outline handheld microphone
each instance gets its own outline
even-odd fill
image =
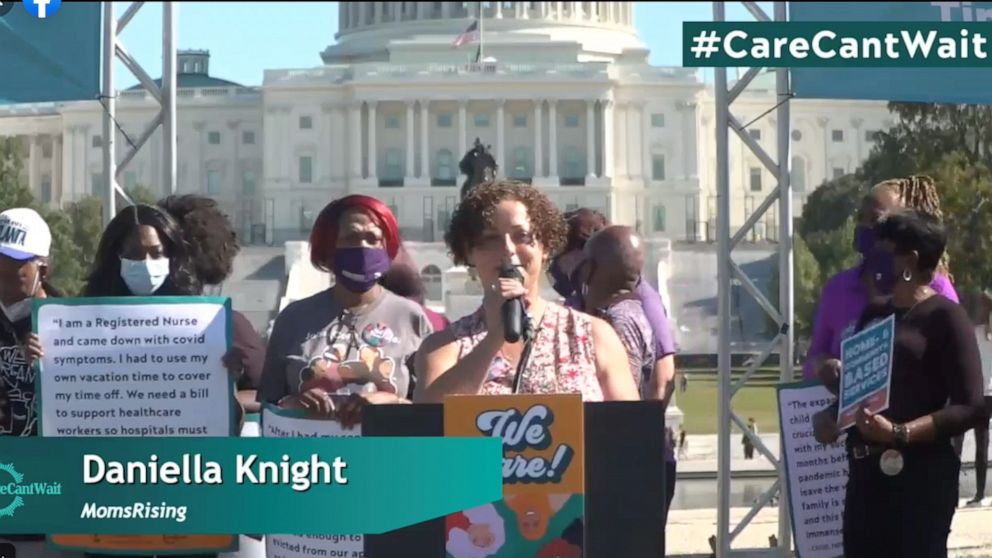
[[[520,340],[523,334],[523,301],[518,297],[504,301],[502,308],[502,318],[504,329],[504,338],[507,342],[514,343]],[[500,269],[499,278],[506,278],[517,279],[523,282],[523,277],[517,268],[505,262]]]

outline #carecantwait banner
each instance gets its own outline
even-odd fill
[[[516,396],[448,396],[444,402],[444,436],[502,438],[504,451],[503,467],[504,495],[502,500],[449,515],[446,519],[446,558],[545,558],[582,556],[584,517],[584,406],[580,395],[562,395],[542,396],[520,395]]]

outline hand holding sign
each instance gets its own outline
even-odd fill
[[[837,422],[840,429],[847,429],[856,424],[856,417],[858,410],[863,404],[875,414],[888,409],[890,392],[895,321],[893,315],[885,319],[844,340],[841,347],[843,368],[841,376],[840,399]]]
[[[885,443],[892,443],[895,439],[893,428],[893,424],[886,418],[870,410],[867,403],[863,403],[858,409],[856,417],[856,424],[859,431],[868,442]]]

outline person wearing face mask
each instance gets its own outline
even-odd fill
[[[889,298],[872,301],[857,320],[856,332],[893,315],[896,321],[891,366],[891,385],[888,409],[875,414],[861,407],[846,439],[849,472],[843,523],[844,555],[848,558],[891,556],[947,557],[948,538],[959,495],[960,460],[950,441],[968,430],[984,415],[983,378],[977,341],[970,317],[960,305],[939,294],[930,286],[946,246],[946,233],[940,224],[917,211],[901,210],[884,217],[876,227],[876,247],[888,253],[886,257],[897,280]],[[815,432],[817,440],[824,444],[837,440],[836,423],[834,433]],[[839,382],[827,382],[826,387],[836,394]],[[836,418],[836,404],[827,410]]]
[[[415,381],[410,362],[422,339],[432,332],[428,317],[417,302],[394,294],[379,283],[398,254],[400,242],[397,220],[387,206],[378,199],[362,195],[349,195],[329,203],[316,218],[310,238],[311,262],[317,269],[334,273],[334,285],[329,289],[290,304],[277,316],[269,339],[258,397],[259,402],[306,410],[315,416],[334,417],[348,428],[360,421],[360,408],[369,403],[408,403]]]
[[[36,436],[38,432],[38,417],[35,399],[35,369],[32,362],[41,356],[40,344],[32,333],[32,299],[59,297],[59,292],[48,283],[51,234],[48,225],[37,212],[29,208],[12,208],[0,213],[0,436]],[[64,554],[49,550],[43,534],[26,534],[22,535],[0,535],[0,542],[13,544],[18,556],[56,557]]]
[[[95,256],[93,269],[83,290],[83,296],[92,297],[148,296],[198,296],[202,289],[201,284],[194,272],[180,226],[167,212],[155,206],[140,204],[126,207],[120,211],[108,225],[102,236]]]
[[[839,372],[840,341],[851,334],[858,317],[871,300],[891,295],[896,280],[886,251],[876,248],[874,226],[882,216],[889,212],[903,208],[917,210],[939,222],[943,219],[935,182],[927,176],[909,176],[911,177],[887,180],[876,185],[862,201],[855,230],[854,248],[861,256],[860,265],[834,275],[824,284],[803,369],[803,379],[835,378]],[[950,280],[945,255],[936,269],[930,287],[939,294],[957,303],[958,296]]]
[[[93,269],[83,290],[83,297],[170,296],[199,296],[202,291],[201,284],[194,271],[180,225],[169,213],[153,205],[138,204],[123,208],[107,226],[100,240],[94,260]],[[224,356],[224,362],[232,376],[237,377],[240,371],[234,351]],[[85,558],[139,558],[136,556],[108,555],[96,553],[86,553]],[[175,558],[216,558],[217,553],[180,555]],[[240,404],[235,406],[238,422],[243,421],[243,409]]]
[[[420,378],[415,396],[416,402],[439,403],[449,394],[475,394],[498,395],[516,393],[540,394],[577,393],[588,401],[640,399],[627,362],[625,349],[613,329],[606,321],[544,299],[539,291],[551,254],[564,242],[564,221],[554,204],[536,187],[511,181],[495,181],[475,187],[456,208],[445,237],[456,265],[472,265],[484,287],[484,296],[480,309],[427,338],[416,355],[415,365]],[[507,302],[520,305],[521,323],[510,325],[526,333],[527,339],[507,340],[502,309]],[[522,278],[501,277],[502,268],[513,267]]]

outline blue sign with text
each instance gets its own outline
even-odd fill
[[[984,104],[992,104],[992,73],[984,69],[968,68],[888,68],[867,67],[863,68],[791,68],[792,89],[797,98],[857,99],[914,102]],[[992,2],[789,2],[789,20],[795,22],[970,22],[992,21]]]
[[[868,409],[876,413],[886,410],[889,405],[892,359],[894,344],[894,316],[890,316],[841,341],[841,358],[842,368],[838,414],[838,426],[843,429],[854,425],[855,417],[860,406],[867,404]]]

